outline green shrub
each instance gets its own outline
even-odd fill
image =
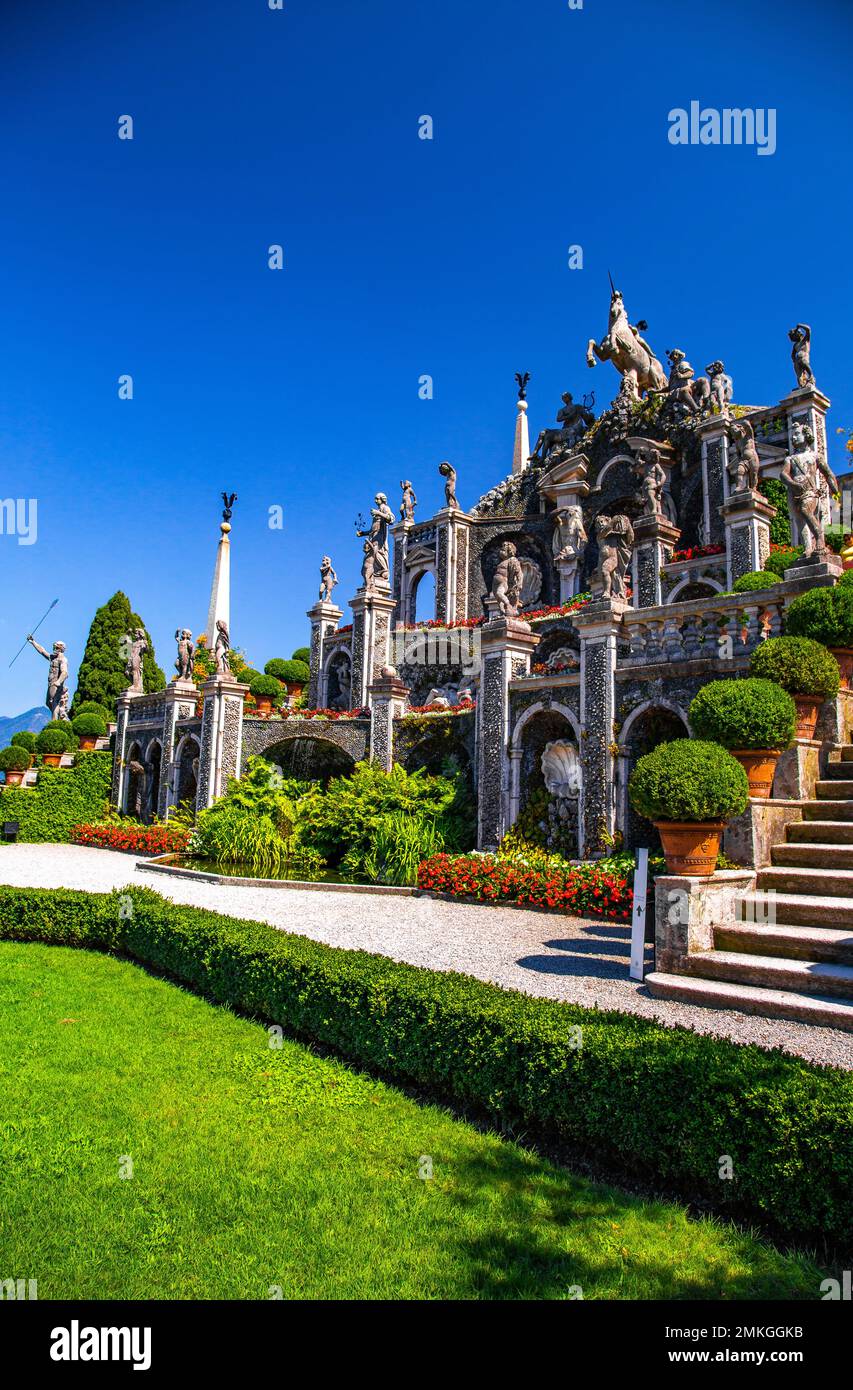
[[[766,499],[772,505],[776,507],[776,513],[770,523],[770,540],[772,544],[789,546],[791,542],[791,527],[789,509],[788,489],[780,479],[765,479],[759,485],[759,490]]]
[[[791,695],[809,695],[822,700],[834,698],[838,693],[840,677],[838,663],[825,646],[808,638],[785,636],[766,640],[757,647],[750,660],[750,675],[763,679],[773,680]]]
[[[101,716],[95,713],[83,713],[76,716],[72,722],[73,732],[79,737],[83,736],[100,738],[105,736],[107,731],[107,725]]]
[[[827,647],[844,648],[853,648],[853,592],[848,585],[838,585],[834,587],[815,588],[797,596],[791,603],[785,613],[785,633],[793,637],[811,638]]]
[[[171,904],[153,891],[134,888],[110,895],[2,887],[0,891],[0,938],[118,951],[228,1007],[282,1025],[289,1033],[396,1081],[485,1113],[491,1122],[591,1156],[612,1169],[734,1216],[760,1221],[806,1242],[846,1240],[853,1226],[853,1074],[752,1045],[742,1045],[641,1017],[535,998],[452,973],[437,973],[359,951],[336,949],[259,924]],[[719,1182],[721,1153],[732,1155],[737,1182]]]
[[[73,768],[40,768],[36,787],[30,788],[5,788],[0,791],[0,820],[14,820],[19,822],[19,839],[23,842],[69,842],[75,825],[100,821],[107,815],[113,755],[106,751],[96,751],[81,757]]]
[[[716,743],[698,740],[682,739],[660,745],[651,752],[640,758],[630,778],[629,792],[632,805],[639,814],[653,821],[698,822],[726,820],[743,812],[748,802],[748,782],[743,768],[727,751]]]
[[[734,582],[731,592],[737,594],[770,588],[778,580],[768,577],[768,571],[753,571],[745,574]]]
[[[306,684],[310,679],[310,668],[305,662],[295,660],[280,662],[281,674],[273,672],[280,680],[288,684]]]
[[[843,547],[846,532],[844,527],[839,523],[824,528],[824,537],[829,548],[837,555]]]
[[[96,611],[91,624],[77,678],[77,686],[71,708],[72,715],[79,714],[82,703],[97,703],[112,709],[118,696],[128,687],[122,644],[123,637],[139,628],[146,629],[138,614],[134,613],[127,595],[119,591]],[[146,630],[148,650],[142,657],[143,688],[146,693],[163,689],[166,683],[165,675],[156,662],[153,643]]]
[[[853,568],[844,571],[839,577],[837,581],[836,587],[842,589],[848,589],[853,587]]]
[[[77,739],[69,722],[65,721],[52,721],[36,736],[36,751],[40,754],[50,754],[71,752],[77,747]]]
[[[772,680],[749,678],[713,681],[704,686],[693,700],[689,712],[690,725],[698,739],[716,742],[728,749],[759,750],[785,750],[795,737],[796,721],[796,708],[790,695]]]
[[[278,700],[284,694],[281,682],[272,675],[257,673],[253,673],[250,688],[251,693],[256,699],[264,697]]]
[[[115,713],[106,706],[96,701],[83,701],[76,708],[75,715],[92,714],[98,715],[108,725],[115,721]]]
[[[269,676],[273,677],[283,683],[286,678],[286,670],[288,663],[284,658],[273,658],[267,662],[264,668],[264,673]]]
[[[36,752],[36,733],[29,731],[22,731],[11,736],[10,746],[19,746],[31,753]]]
[[[360,845],[350,850],[344,858],[341,867],[347,873],[370,882],[413,887],[418,881],[418,869],[421,862],[444,850],[444,839],[434,820],[398,811],[380,818],[373,831],[372,843],[366,851]]]
[[[301,662],[310,668],[311,652],[309,647],[298,647],[292,654],[292,660]]]
[[[793,567],[803,555],[803,546],[793,547],[788,546],[785,550],[771,551],[763,566],[765,570],[778,576],[781,580],[784,576],[784,571],[788,568]]]
[[[18,745],[10,746],[0,750],[0,771],[6,772],[13,771],[26,771],[32,766],[32,754],[26,749]]]

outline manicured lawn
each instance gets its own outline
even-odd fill
[[[578,1179],[547,1162],[289,1041],[272,1051],[267,1031],[120,960],[73,949],[1,943],[0,953],[0,1277],[37,1278],[39,1298],[269,1298],[277,1285],[285,1298],[567,1298],[573,1285],[591,1298],[818,1298],[821,1273],[806,1259],[782,1256],[754,1238],[709,1220],[693,1221],[675,1204],[648,1202]],[[422,1155],[432,1158],[433,1179],[419,1177]],[[133,1177],[119,1176],[127,1155],[132,1160]]]

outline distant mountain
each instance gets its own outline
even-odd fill
[[[16,716],[6,717],[0,717],[0,747],[7,747],[13,735],[19,732],[30,731],[37,733],[50,721],[50,714],[46,706],[38,706]]]

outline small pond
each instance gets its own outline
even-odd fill
[[[168,867],[187,869],[227,878],[309,882],[347,884],[365,884],[369,881],[362,877],[348,876],[335,870],[325,870],[312,875],[298,869],[278,871],[256,870],[248,865],[222,864],[214,860],[196,856],[175,854],[159,858],[156,862]]]

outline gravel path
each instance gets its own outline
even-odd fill
[[[461,972],[530,994],[605,1009],[618,1009],[737,1041],[784,1049],[812,1061],[853,1069],[853,1033],[651,998],[646,989],[628,978],[629,927],[515,908],[446,902],[424,897],[217,885],[136,871],[137,858],[110,851],[62,844],[0,846],[0,883],[47,888],[61,887],[104,892],[130,884],[152,888],[175,902],[211,909],[237,918],[266,921],[277,928],[340,947],[361,949],[436,970]]]

